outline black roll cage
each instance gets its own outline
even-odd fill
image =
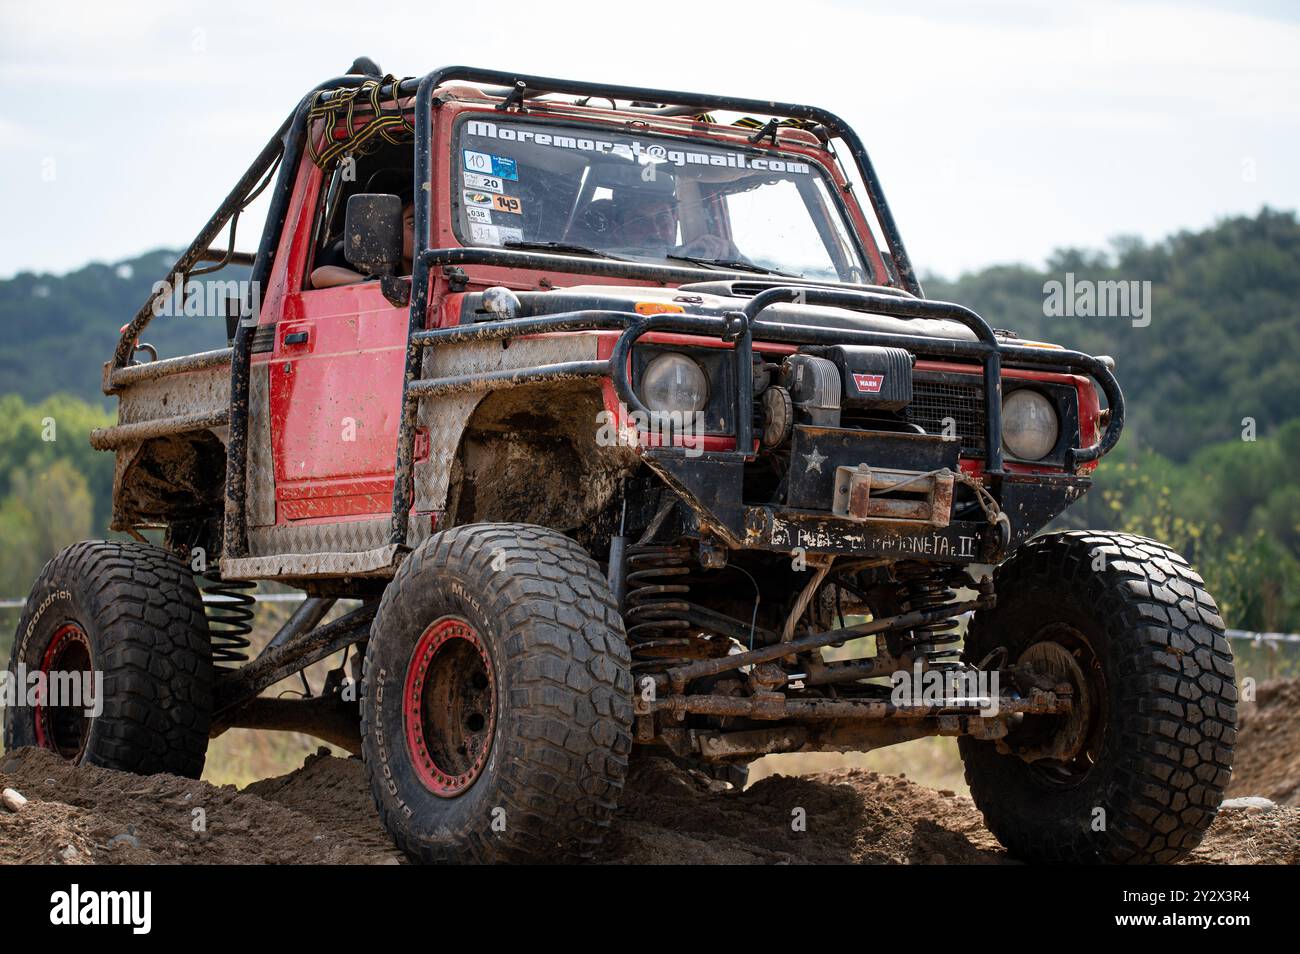
[[[484,390],[569,379],[609,377],[620,400],[632,411],[651,414],[632,389],[628,368],[631,348],[646,332],[668,331],[714,337],[733,344],[738,408],[744,408],[752,389],[752,341],[805,345],[848,343],[888,345],[926,354],[973,358],[982,363],[985,387],[986,475],[1002,477],[1000,373],[1003,357],[1025,366],[1076,371],[1096,379],[1106,396],[1111,419],[1097,444],[1073,450],[1068,465],[1100,458],[1116,444],[1123,424],[1124,404],[1118,384],[1106,363],[1080,352],[1019,346],[1002,341],[977,313],[956,304],[925,299],[866,149],[853,129],[835,115],[817,107],[713,95],[566,80],[450,65],[423,76],[382,85],[379,97],[395,99],[415,94],[415,234],[427,245],[431,213],[432,155],[431,127],[434,92],[445,82],[462,81],[504,87],[509,96],[499,109],[545,93],[662,104],[649,115],[678,115],[719,110],[811,121],[848,145],[905,293],[892,288],[856,288],[791,281],[756,294],[743,308],[720,317],[681,314],[641,315],[615,311],[584,311],[426,331],[431,269],[474,264],[563,271],[680,283],[693,280],[755,279],[753,274],[498,248],[419,249],[414,260],[401,419],[397,444],[390,543],[405,548],[413,491],[413,457],[417,406],[420,398],[453,391]],[[222,350],[162,363],[152,374],[137,365],[125,376],[139,335],[152,317],[155,303],[169,295],[175,281],[185,281],[200,261],[250,263],[232,250],[213,249],[210,244],[279,167],[259,247],[252,261],[251,285],[263,288],[271,272],[308,133],[308,111],[318,96],[327,99],[374,80],[358,74],[327,80],[306,94],[173,267],[164,283],[123,330],[108,372],[108,385],[160,375],[180,368],[215,363],[227,353]],[[428,380],[418,379],[424,347],[548,332],[604,329],[622,331],[609,360],[573,362],[521,370]],[[258,319],[245,301],[229,352],[231,381],[222,557],[247,555],[246,499],[251,345]],[[831,306],[896,317],[953,320],[974,332],[975,341],[789,324],[762,318],[767,307],[784,302]],[[752,458],[752,422],[747,414],[737,414],[735,451],[705,453],[709,459]]]

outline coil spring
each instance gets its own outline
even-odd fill
[[[918,566],[900,568],[896,574],[903,586],[902,605],[907,612],[938,608],[954,602],[957,594],[951,587],[951,577],[949,571]],[[958,626],[957,618],[950,618],[916,627],[900,638],[899,645],[903,650],[922,657],[928,661],[933,669],[953,669],[960,654],[957,650],[943,648],[959,641],[960,635],[954,631]]]
[[[685,546],[642,545],[630,547],[627,554],[627,594],[625,600],[625,618],[628,624],[627,633],[635,671],[652,671],[665,668],[691,657],[684,653],[696,640],[685,632],[692,627],[688,617],[691,604],[685,599],[691,588],[682,578],[692,572],[687,564],[690,554],[689,548]]]
[[[218,579],[206,579],[201,589],[203,593],[216,599],[205,600],[205,612],[208,622],[214,664],[229,663],[237,665],[248,660],[248,655],[246,651],[251,645],[249,638],[253,628],[255,598],[246,591],[255,587],[255,583],[248,581],[222,581]]]

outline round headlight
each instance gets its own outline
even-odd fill
[[[697,363],[684,355],[673,353],[663,353],[652,359],[646,367],[641,378],[640,397],[649,410],[656,412],[693,412],[702,410],[708,401],[708,383],[707,376]]]
[[[1039,392],[1025,387],[1011,392],[1004,398],[1002,408],[1002,437],[1005,449],[1013,456],[1025,460],[1039,460],[1051,452],[1057,443],[1060,431],[1060,425],[1055,408],[1051,401]]]

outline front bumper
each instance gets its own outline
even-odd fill
[[[702,529],[721,538],[728,546],[787,551],[799,546],[812,553],[847,553],[968,562],[992,561],[1037,530],[1081,495],[1090,483],[1086,476],[1013,474],[1005,469],[1001,436],[1002,366],[1004,359],[1021,367],[1074,373],[1093,378],[1106,396],[1110,418],[1095,444],[1066,450],[1066,471],[1101,457],[1117,443],[1124,421],[1124,399],[1112,371],[1100,359],[1075,351],[1029,347],[1001,341],[979,315],[957,304],[858,291],[802,286],[776,286],[753,296],[743,308],[720,316],[671,313],[645,315],[613,310],[590,310],[470,324],[417,332],[411,335],[411,348],[543,334],[601,330],[621,330],[608,359],[547,366],[503,375],[483,374],[407,382],[394,492],[393,543],[404,545],[411,494],[410,470],[413,458],[414,404],[420,397],[581,378],[607,378],[627,410],[654,419],[633,388],[630,374],[632,348],[648,332],[667,332],[719,339],[732,345],[735,437],[734,449],[687,453],[679,447],[643,448],[644,460],[685,499]],[[743,465],[755,457],[751,406],[753,391],[753,341],[812,346],[855,344],[897,347],[930,357],[977,360],[983,369],[984,433],[983,478],[1010,524],[1000,527],[982,519],[954,519],[944,528],[905,522],[865,522],[803,507],[744,506]],[[959,322],[973,332],[975,340],[903,335],[863,329],[832,328],[765,320],[762,313],[774,304],[793,303],[836,307],[908,319],[939,319]],[[881,464],[863,444],[873,432],[846,430],[843,439],[853,463]],[[905,454],[905,469],[919,469]],[[828,509],[831,498],[819,495]]]
[[[667,447],[646,453],[647,464],[687,503],[702,534],[716,538],[730,548],[790,552],[960,563],[996,563],[1080,498],[1091,485],[1091,478],[1071,475],[1007,474],[999,479],[998,504],[1007,521],[994,523],[984,518],[949,520],[944,527],[903,519],[862,520],[819,509],[741,504],[743,463],[690,456]]]

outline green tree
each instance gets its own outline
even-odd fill
[[[88,442],[91,430],[113,424],[113,415],[99,407],[67,395],[55,394],[31,406],[16,395],[0,396],[0,500],[13,492],[18,474],[41,475],[56,461],[64,461],[82,477],[93,498],[91,530],[96,533],[106,533],[111,514],[111,499],[114,459],[112,454],[94,450]]]
[[[6,543],[0,551],[0,591],[6,596],[24,596],[44,564],[66,546],[92,535],[93,500],[84,476],[67,459],[57,459],[36,471],[20,470],[10,475],[12,490],[0,503],[0,531]]]

